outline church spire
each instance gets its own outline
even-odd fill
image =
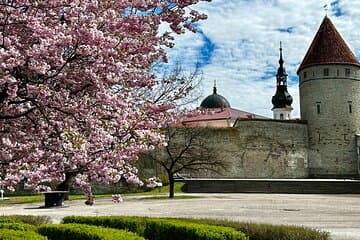
[[[292,109],[291,105],[293,100],[290,94],[288,93],[287,88],[287,78],[288,74],[286,72],[284,65],[284,63],[282,51],[282,44],[280,41],[280,46],[279,51],[280,49],[279,65],[276,76],[277,86],[276,92],[274,96],[272,98],[274,117],[274,119],[285,120],[290,119],[290,114]]]
[[[277,86],[283,85],[287,86],[287,78],[288,74],[287,74],[285,69],[284,66],[284,62],[282,54],[282,43],[280,40],[280,46],[279,51],[280,49],[279,67],[277,71],[276,77],[277,79]]]

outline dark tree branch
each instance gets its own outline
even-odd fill
[[[166,170],[169,179],[170,187],[169,198],[174,196],[173,188],[174,190],[174,174],[183,172],[184,171],[197,171],[206,170],[220,174],[222,170],[225,170],[228,166],[227,162],[220,158],[220,154],[216,146],[210,145],[211,143],[207,142],[207,129],[193,128],[166,128],[167,146],[157,152],[155,151],[146,153],[141,157],[144,161],[149,160],[153,161],[157,163]]]

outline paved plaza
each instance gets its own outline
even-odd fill
[[[86,206],[83,200],[71,201],[66,202],[67,206],[49,209],[39,208],[43,203],[26,204],[6,206],[1,206],[0,215],[22,214],[25,215],[45,215],[50,216],[55,223],[59,223],[64,216],[73,215],[86,215],[90,216],[111,215],[120,215],[166,217],[205,218],[209,218],[226,219],[238,221],[278,224],[301,225],[329,231],[334,240],[360,240],[360,195],[332,195],[292,194],[191,194],[197,197],[192,198],[176,199],[148,199],[145,197],[125,197],[124,202],[117,204],[113,203],[110,199],[97,199],[93,206]]]

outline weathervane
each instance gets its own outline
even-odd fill
[[[325,12],[325,16],[327,16],[328,8],[326,3],[323,7]]]
[[[217,94],[216,84],[216,80],[214,80],[213,94]]]

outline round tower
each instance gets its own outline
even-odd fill
[[[293,100],[290,94],[288,93],[287,88],[287,78],[288,74],[286,72],[284,65],[284,61],[282,55],[282,50],[281,41],[280,44],[280,52],[279,67],[277,71],[276,77],[277,83],[277,87],[275,95],[272,97],[273,109],[272,107],[273,114],[273,118],[279,120],[289,120],[291,117],[291,112],[293,109],[291,106]]]
[[[310,176],[330,178],[335,177],[359,177],[359,162],[358,157],[360,148],[357,146],[356,135],[360,133],[360,64],[335,27],[327,16],[326,16],[320,26],[297,72],[299,76],[300,102],[301,118],[308,121],[309,151],[309,168]]]

